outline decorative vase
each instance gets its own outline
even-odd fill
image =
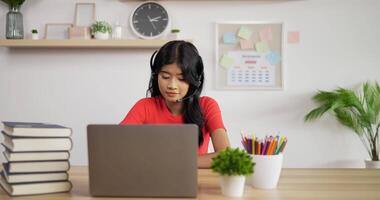
[[[6,38],[9,39],[22,39],[24,38],[23,23],[23,16],[20,11],[20,6],[10,6],[10,9],[6,16]]]
[[[32,40],[38,40],[39,38],[39,34],[37,33],[32,33]]]
[[[179,39],[179,35],[178,37],[179,33],[168,33],[167,38],[169,40],[175,40]]]
[[[96,32],[95,34],[95,38],[99,40],[108,40],[109,38],[109,33],[108,32],[104,33],[100,32]]]
[[[122,26],[118,24],[120,23],[116,23],[115,27],[114,28],[113,35],[113,39],[117,39],[118,40],[122,39]]]
[[[221,186],[222,194],[229,197],[242,197],[244,192],[245,180],[246,177],[244,176],[222,176],[221,179]]]
[[[365,167],[368,168],[376,169],[380,169],[380,161],[373,161],[369,159],[368,159],[366,160],[365,161]]]

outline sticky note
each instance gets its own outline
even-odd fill
[[[236,42],[236,38],[235,33],[231,32],[226,32],[225,34],[224,32],[223,39],[224,43],[227,44],[235,44]]]
[[[232,57],[225,55],[224,54],[220,61],[220,65],[224,68],[227,69],[233,65],[234,63],[234,59]]]
[[[262,29],[259,31],[260,40],[263,41],[271,41],[272,39],[272,29],[269,27]]]
[[[248,28],[244,26],[242,26],[239,30],[238,35],[239,37],[247,40],[250,39],[251,35],[252,35],[252,31]]]
[[[254,44],[253,40],[250,40],[240,39],[240,45],[241,49],[245,50],[246,49],[254,49]]]
[[[279,63],[281,59],[280,54],[277,52],[270,52],[267,56],[266,54],[266,58],[268,62],[272,65],[275,65]]]
[[[298,44],[300,40],[300,35],[299,31],[289,31],[288,34],[288,43],[291,44]]]
[[[256,47],[256,51],[259,53],[266,53],[270,51],[270,49],[268,43],[264,41],[260,41],[262,42],[257,42],[255,46]]]

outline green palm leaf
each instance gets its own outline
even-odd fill
[[[354,131],[359,136],[370,155],[373,160],[379,160],[379,130],[380,124],[379,120],[380,110],[380,85],[376,82],[372,84],[368,82],[363,84],[361,90],[357,93],[350,89],[341,88],[331,91],[318,91],[316,95],[313,96],[313,100],[318,104],[318,106],[305,115],[304,121],[310,121],[315,120],[321,117],[326,113],[333,114],[340,123]]]

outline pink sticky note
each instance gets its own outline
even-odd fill
[[[272,29],[270,27],[266,27],[268,28],[265,28],[261,30],[260,31],[259,33],[261,41],[271,41],[272,39]]]
[[[240,39],[240,45],[241,49],[254,49],[254,44],[253,40],[248,40]]]
[[[299,31],[289,31],[288,34],[288,43],[293,44],[298,44],[300,41],[300,35]]]

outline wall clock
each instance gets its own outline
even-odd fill
[[[132,13],[130,17],[130,25],[133,32],[139,37],[145,39],[154,39],[158,38],[162,36],[166,33],[169,28],[169,24],[170,22],[169,18],[168,13],[164,7],[156,2],[145,2],[136,7],[136,8]]]

